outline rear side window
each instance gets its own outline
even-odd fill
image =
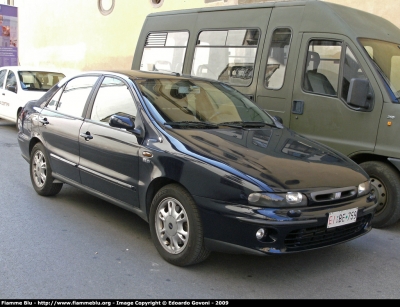
[[[257,49],[259,44],[259,29],[231,29],[229,30],[203,31],[199,34],[196,46],[192,67],[192,75],[221,81],[225,83],[237,86],[247,86],[252,83]]]
[[[97,76],[86,76],[82,77],[78,77],[71,80],[67,83],[62,92],[59,90],[49,103],[47,107],[51,109],[55,109],[60,112],[72,116],[77,117],[81,117],[86,103],[90,93],[98,78]]]
[[[2,88],[3,87],[6,74],[7,70],[5,69],[3,70],[1,70],[0,73],[0,88]]]
[[[286,70],[289,51],[292,35],[291,29],[287,28],[279,28],[274,31],[271,42],[269,51],[266,71],[265,76],[265,86],[270,89],[280,89],[283,85],[285,73]]]
[[[187,47],[189,37],[189,33],[185,31],[180,31],[178,32],[157,32],[149,33],[146,40],[141,62],[140,70],[147,71],[174,72],[181,74],[183,67],[183,63]]]

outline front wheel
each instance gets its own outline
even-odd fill
[[[386,163],[377,161],[370,161],[359,164],[367,173],[371,179],[371,184],[372,192],[375,196],[378,204],[376,212],[371,225],[376,228],[383,228],[392,225],[400,219],[400,176],[398,171]]]
[[[64,183],[54,183],[54,180],[48,158],[44,147],[41,143],[37,143],[33,148],[31,153],[30,162],[30,175],[32,184],[36,192],[41,195],[46,196],[50,196],[55,195],[59,193]]]
[[[204,247],[203,230],[202,225],[198,211],[194,201],[190,194],[184,188],[177,184],[171,184],[162,188],[155,196],[152,202],[150,210],[150,229],[152,240],[161,256],[170,263],[179,266],[186,266],[195,264],[205,260],[209,256],[210,252]]]

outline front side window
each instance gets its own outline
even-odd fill
[[[90,93],[94,85],[99,78],[96,76],[85,76],[83,77],[78,77],[73,79],[66,84],[62,93],[60,93],[60,97],[57,105],[56,110],[65,114],[76,117],[82,117],[84,108]]]
[[[269,52],[266,71],[265,76],[265,86],[270,89],[280,89],[283,85],[289,51],[292,35],[291,29],[287,28],[279,28],[274,31],[271,42]]]
[[[119,115],[132,118],[133,121],[136,116],[137,111],[135,103],[133,98],[127,86],[123,81],[116,78],[106,77],[103,81],[96,96],[92,110],[90,119],[103,123],[108,124],[109,120],[112,115]]]
[[[394,94],[399,101],[400,97],[400,44],[392,43],[373,39],[361,38],[359,40],[367,52],[370,57],[378,67],[383,77],[390,87]]]
[[[233,29],[231,30],[203,31],[199,34],[192,65],[192,75],[221,81],[228,84],[240,86],[247,86],[252,83],[256,56],[259,40],[259,30],[255,29]]]
[[[368,101],[367,102],[366,109],[370,109],[372,106],[373,96],[372,87],[370,84],[368,79],[360,65],[358,61],[351,50],[346,46],[345,60],[344,58],[343,69],[342,84],[341,97],[344,102],[349,103],[351,99],[349,91],[351,85],[354,80],[366,80],[366,89],[368,93],[367,97]]]
[[[182,73],[184,58],[186,51],[189,37],[189,33],[181,31],[182,32],[159,32],[149,33],[146,40],[141,62],[140,70],[145,71],[176,72],[180,74]]]
[[[342,47],[342,43],[337,41],[323,40],[312,40],[309,44],[307,55],[307,58],[303,81],[303,87],[306,91],[318,94],[330,96],[337,96],[339,75],[340,61]]]
[[[6,85],[6,89],[9,90],[10,90],[9,87],[13,87],[14,88],[13,92],[15,92],[17,88],[16,77],[14,73],[15,72],[9,71],[8,76],[7,74]]]

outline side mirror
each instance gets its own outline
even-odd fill
[[[356,78],[352,78],[350,82],[350,84],[347,98],[347,102],[348,104],[359,108],[368,109],[370,106],[369,100],[370,102],[371,97],[369,94],[369,81],[366,79]]]
[[[273,119],[275,122],[276,127],[280,128],[284,128],[283,121],[281,117],[277,116],[273,116]]]
[[[142,131],[141,129],[137,129],[135,128],[135,124],[132,118],[118,115],[113,115],[110,117],[109,124],[112,127],[127,129],[126,130],[131,132],[137,136],[141,137],[142,135]]]
[[[273,116],[274,119],[280,123],[283,124],[283,121],[281,117],[277,116]]]

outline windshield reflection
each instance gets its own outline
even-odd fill
[[[157,113],[155,117],[163,121],[161,124],[167,124],[177,128],[204,128],[204,124],[196,126],[196,123],[207,123],[211,124],[230,123],[240,124],[245,121],[248,125],[255,122],[273,125],[273,120],[262,110],[246,97],[234,89],[221,83],[211,82],[200,80],[170,79],[148,79],[136,80],[143,95],[148,101],[152,105],[151,110]],[[170,123],[183,123],[186,125],[173,125]]]

